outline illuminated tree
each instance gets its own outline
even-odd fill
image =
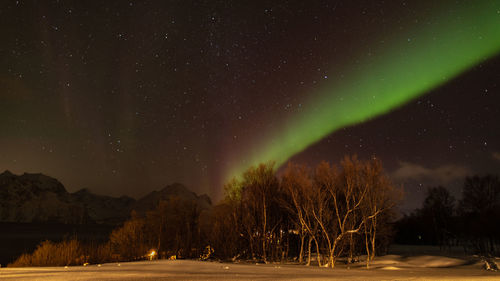
[[[326,198],[319,194],[317,198],[318,203],[313,210],[313,214],[321,229],[325,241],[328,247],[328,266],[334,267],[336,258],[342,254],[347,244],[351,260],[356,246],[356,236],[364,231],[365,241],[365,246],[367,253],[367,267],[375,254],[378,228],[388,222],[379,220],[382,214],[389,214],[400,196],[399,191],[395,190],[383,172],[379,161],[375,160],[367,161],[359,161],[356,156],[344,158],[341,162],[341,168],[340,172],[333,166],[325,162],[320,163],[316,169],[315,178],[315,183],[318,187],[316,193],[321,194],[329,194]],[[386,219],[391,216],[384,216]]]
[[[313,174],[307,166],[289,163],[278,183],[272,164],[262,164],[256,167],[252,167],[245,172],[241,180],[233,180],[226,185],[226,199],[213,214],[214,218],[214,234],[219,235],[238,248],[239,254],[253,258],[260,257],[265,261],[279,259],[279,252],[284,258],[284,238],[287,246],[298,236],[295,246],[298,250],[298,262],[304,262],[304,253],[308,253],[307,265],[311,264],[312,244],[316,247],[318,266],[322,265],[324,255],[327,266],[334,267],[336,259],[344,253],[348,253],[352,260],[354,253],[364,247],[368,255],[368,263],[374,257],[378,241],[383,240],[388,232],[386,225],[392,214],[392,209],[398,200],[399,194],[384,174],[380,162],[376,160],[360,161],[355,157],[347,157],[341,162],[340,169],[326,162],[319,163]],[[211,235],[215,245],[226,253],[232,252]],[[229,230],[232,234],[224,233]]]
[[[269,238],[273,235],[278,222],[273,215],[272,209],[276,206],[273,201],[276,197],[278,189],[278,181],[275,175],[274,166],[275,163],[261,164],[256,167],[252,167],[243,174],[243,179],[241,183],[241,194],[242,202],[245,214],[243,223],[247,225],[247,234],[260,240],[260,253],[263,260],[267,263],[268,242]]]
[[[307,166],[289,163],[282,177],[281,185],[285,195],[282,205],[292,214],[294,224],[297,228],[296,230],[300,237],[299,263],[303,263],[304,247],[305,238],[308,237],[308,256],[307,265],[310,265],[311,259],[311,247],[313,241],[316,245],[317,259],[320,266],[321,264],[319,241],[318,235],[319,225],[312,212],[317,208],[317,202],[324,202],[324,194],[315,188],[319,187],[314,185],[310,170]],[[323,213],[323,209],[321,208],[316,213]]]
[[[307,232],[308,226],[305,218],[306,214],[305,205],[305,194],[307,190],[311,189],[312,183],[309,172],[306,166],[294,164],[290,162],[287,167],[281,179],[281,186],[287,196],[281,203],[292,215],[292,219],[295,229],[293,229],[300,237],[299,263],[303,263],[304,247],[304,243]]]
[[[247,242],[249,254],[253,258],[260,257],[266,263],[269,255],[277,252],[270,248],[275,246],[278,242],[280,234],[279,224],[283,221],[281,217],[282,213],[279,206],[279,182],[275,174],[274,163],[262,164],[255,167],[250,167],[243,175],[241,180],[235,179],[225,186],[226,194],[226,202],[231,205],[235,220],[241,223],[240,231]]]
[[[112,231],[110,235],[110,242],[112,249],[115,253],[120,255],[122,259],[129,260],[133,260],[138,258],[145,254],[150,249],[152,245],[145,245],[144,241],[145,226],[145,220],[139,217],[135,211],[133,211],[131,219],[125,222],[123,226]]]
[[[374,258],[376,253],[376,243],[378,237],[383,238],[380,234],[388,235],[391,231],[388,231],[388,223],[394,216],[394,208],[403,196],[401,190],[395,188],[383,171],[381,161],[373,157],[371,160],[364,163],[363,168],[364,184],[367,190],[366,198],[361,207],[362,215],[364,222],[365,247],[367,255],[367,267]]]
[[[330,196],[318,205],[318,212],[313,212],[314,216],[320,225],[321,229],[329,250],[328,262],[328,266],[333,268],[337,257],[342,253],[343,249],[339,247],[342,241],[347,235],[351,235],[359,232],[363,224],[364,220],[357,219],[360,207],[364,200],[367,192],[366,186],[362,185],[360,179],[361,166],[355,157],[346,157],[341,163],[342,172],[337,173],[336,168],[325,162],[320,163],[316,169],[315,178],[316,184],[322,188],[319,189]],[[332,212],[320,212],[330,206]],[[333,217],[329,223],[328,215],[333,213]]]

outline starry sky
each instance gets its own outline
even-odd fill
[[[362,93],[343,93],[336,85],[361,83],[378,74],[366,70],[352,76],[352,69],[365,69],[366,57],[378,63],[416,59],[411,53],[400,52],[399,40],[405,44],[415,44],[422,53],[429,53],[417,42],[432,30],[433,40],[473,30],[480,42],[466,50],[472,54],[483,45],[492,44],[481,25],[487,20],[500,23],[500,0],[460,1],[356,1],[3,1],[0,6],[0,169],[16,173],[41,172],[59,179],[70,192],[86,187],[98,194],[140,196],[174,182],[181,182],[197,193],[207,193],[217,201],[222,195],[222,184],[238,169],[260,160],[261,151],[288,141],[290,130],[297,136],[311,135],[308,126],[329,126],[333,119],[315,115],[315,108],[325,106],[352,112],[365,111],[372,86],[366,83]],[[378,157],[395,183],[404,185],[406,192],[405,206],[409,209],[419,206],[427,187],[440,184],[450,188],[457,198],[466,175],[500,172],[500,55],[480,53],[474,63],[435,86],[389,108],[381,115],[374,115],[324,134],[318,139],[304,145],[296,152],[276,157],[313,165],[322,160],[337,162],[346,154],[358,154],[359,158]],[[456,53],[462,58],[461,44],[444,44],[437,56]],[[409,72],[404,65],[397,65],[387,76]],[[465,14],[480,2],[482,16]],[[444,65],[434,61],[427,64],[430,73]],[[343,107],[342,98],[356,100],[355,105]]]

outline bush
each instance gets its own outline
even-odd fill
[[[115,261],[120,258],[113,258],[113,256],[110,243],[96,244],[85,244],[74,238],[73,239],[60,242],[44,241],[37,247],[33,253],[29,254],[23,254],[12,263],[7,266],[12,267],[43,266],[59,266],[82,265],[86,263],[90,263],[95,264]]]
[[[70,240],[65,240],[59,243],[55,243],[47,240],[41,243],[32,254],[24,254],[15,261],[8,265],[12,267],[33,266],[57,266],[80,265],[86,262],[86,257],[83,253],[80,243],[75,238]]]

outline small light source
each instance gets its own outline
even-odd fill
[[[153,260],[157,254],[155,250],[151,250],[148,256],[149,256],[149,260]]]

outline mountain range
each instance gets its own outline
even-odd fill
[[[116,224],[122,222],[128,218],[132,210],[143,213],[156,207],[160,200],[165,200],[172,196],[180,197],[180,199],[193,201],[197,203],[200,209],[210,209],[212,200],[206,195],[199,196],[181,184],[177,183],[169,185],[158,191],[154,191],[137,200],[127,196],[115,197],[94,194],[86,188],[70,194],[61,183],[56,179],[39,173],[35,174],[25,173],[21,175],[16,175],[6,170],[0,176],[0,222],[19,222],[23,223],[38,222],[49,222],[71,224],[102,223],[107,224]]]

